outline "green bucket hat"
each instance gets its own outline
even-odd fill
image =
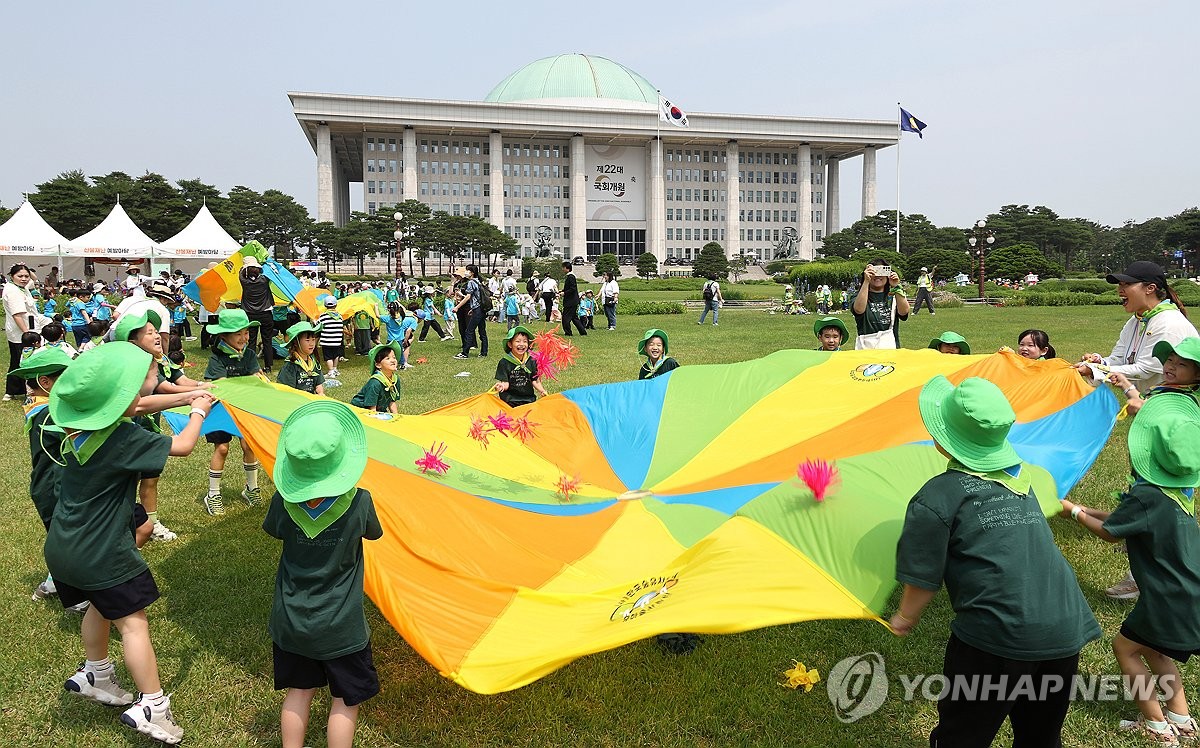
[[[643,336],[643,338],[638,342],[637,349],[639,355],[645,355],[645,347],[649,340],[654,337],[660,337],[663,342],[663,356],[667,356],[669,352],[669,343],[667,334],[662,329],[648,329]]]
[[[286,503],[300,503],[319,498],[341,496],[357,484],[365,470],[368,458],[365,428],[349,406],[337,401],[319,400],[304,404],[289,415],[284,423],[278,439],[278,454],[272,474],[274,484]]]
[[[250,321],[246,313],[242,308],[220,310],[217,324],[206,325],[205,330],[209,333],[215,335],[238,332],[251,327],[258,327],[260,323]]]
[[[399,342],[390,342],[377,345],[370,349],[368,356],[370,362],[373,369],[375,368],[376,357],[378,353],[384,349],[390,349],[394,351],[398,362],[403,354],[403,348]]]
[[[939,337],[930,341],[928,348],[937,350],[942,343],[958,345],[962,355],[970,355],[970,347],[965,338],[956,332],[951,331],[947,331],[942,333]]]
[[[59,427],[83,430],[97,430],[112,425],[120,419],[133,401],[147,377],[154,357],[131,342],[117,341],[86,351],[74,360],[57,382],[51,393],[49,405],[51,417]]]
[[[1153,354],[1161,363],[1165,363],[1167,358],[1173,354],[1196,363],[1200,366],[1200,337],[1192,336],[1181,340],[1178,344],[1173,346],[1169,341],[1161,341],[1154,345]]]
[[[9,372],[10,376],[26,380],[35,379],[40,376],[59,374],[72,363],[72,359],[58,347],[48,347],[37,350],[31,354],[20,367]]]
[[[506,351],[511,351],[511,342],[517,333],[524,333],[528,338],[531,344],[535,336],[529,329],[522,325],[518,325],[507,332],[504,338],[504,344]]]
[[[312,324],[306,321],[301,321],[286,329],[285,337],[286,336],[285,344],[290,345],[294,339],[303,333],[308,332],[319,335],[319,330]]]
[[[1006,437],[1015,421],[1015,413],[1002,391],[993,383],[980,377],[968,378],[956,387],[945,376],[939,375],[929,381],[922,389],[919,396],[919,410],[925,427],[937,443],[968,468],[985,472],[999,470],[1019,463],[1020,459]]]
[[[1163,392],[1147,399],[1134,420],[1128,436],[1129,453],[1132,467],[1141,478],[1155,485],[1173,488],[1193,488],[1200,484],[1200,406],[1188,395]]]
[[[849,334],[847,329],[841,319],[831,316],[825,316],[815,320],[813,328],[815,336],[819,339],[822,331],[828,327],[833,327],[839,330],[843,344],[849,339]]]
[[[147,308],[139,314],[125,314],[118,320],[113,339],[117,341],[123,341],[128,342],[133,333],[141,329],[148,323],[153,323],[155,329],[160,329],[162,321],[160,315],[152,309]]]

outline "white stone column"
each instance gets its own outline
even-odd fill
[[[344,226],[346,222],[342,218],[345,208],[346,197],[343,192],[343,184],[344,182],[341,171],[340,162],[335,158],[332,164],[333,222],[337,226]]]
[[[649,194],[648,219],[648,251],[653,253],[661,264],[665,259],[665,200],[663,166],[663,147],[661,138],[655,138],[650,141],[650,172],[651,182]]]
[[[334,218],[334,200],[332,154],[332,147],[328,124],[319,123],[316,130],[317,176],[317,222],[332,222]]]
[[[868,146],[864,149],[863,160],[862,199],[862,218],[873,216],[877,213],[876,186],[877,175],[876,164],[876,150],[874,146]]]
[[[738,180],[739,166],[739,145],[737,141],[732,140],[727,143],[726,150],[726,172],[727,176],[726,189],[725,223],[726,239],[724,244],[728,257],[736,257],[741,253],[740,242],[740,235],[739,194],[740,184]]]
[[[490,222],[501,230],[505,231],[503,188],[503,140],[502,133],[498,131],[491,131],[489,138],[490,204]]]
[[[840,193],[839,189],[840,165],[840,159],[834,156],[827,155],[826,159],[827,169],[825,184],[825,236],[836,233],[840,230]]]
[[[814,255],[813,229],[812,214],[814,207],[812,199],[812,166],[811,145],[802,143],[797,150],[797,162],[799,171],[798,218],[797,233],[798,231],[797,254],[799,259],[812,260]]]
[[[419,200],[418,175],[418,161],[416,135],[414,127],[406,126],[403,132],[403,148],[402,152],[403,164],[403,199]]]
[[[586,213],[586,200],[588,180],[585,162],[585,143],[582,135],[574,135],[571,140],[571,154],[570,165],[571,171],[570,222],[569,226],[571,234],[570,251],[572,257],[579,256],[587,257],[587,249],[586,230],[587,226]]]

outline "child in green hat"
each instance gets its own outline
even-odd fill
[[[152,356],[129,342],[113,342],[82,354],[60,375],[49,395],[49,413],[57,427],[64,431],[62,471],[58,499],[44,549],[47,565],[54,578],[61,604],[68,606],[91,601],[80,628],[87,660],[65,684],[66,691],[109,705],[130,707],[120,716],[121,723],[164,743],[177,744],[184,734],[171,714],[170,698],[163,693],[147,622],[146,608],[159,597],[157,586],[130,533],[138,482],[141,474],[161,472],[169,456],[186,456],[193,450],[213,401],[207,394],[193,400],[188,425],[174,437],[149,432],[131,423],[143,392],[151,392],[158,378]],[[120,632],[125,662],[142,696],[137,700],[117,682],[108,650],[111,626]]]
[[[260,324],[256,321],[251,322],[243,309],[221,309],[216,324],[208,324],[205,329],[213,337],[212,350],[204,379],[209,382],[228,377],[256,375],[261,371],[255,350],[248,345],[250,340],[249,329]],[[221,482],[232,436],[229,432],[213,431],[206,434],[206,441],[216,446],[210,461],[208,490],[203,501],[207,514],[221,516],[224,512]],[[254,506],[260,498],[258,479],[259,463],[245,438],[240,438],[246,483],[241,495],[248,505]]]
[[[1142,396],[1135,385],[1124,374],[1115,372],[1109,375],[1108,381],[1118,386],[1128,398],[1127,409],[1129,415],[1136,415],[1150,396],[1163,392],[1173,392],[1185,394],[1197,399],[1200,388],[1200,337],[1193,336],[1184,339],[1174,346],[1168,341],[1159,341],[1154,347],[1152,355],[1162,363],[1163,371],[1161,383]]]
[[[814,323],[814,332],[820,344],[816,350],[833,352],[842,350],[841,348],[849,338],[848,330],[844,324],[839,318],[831,316],[824,316],[817,319]]]
[[[904,592],[889,625],[898,636],[908,635],[944,583],[955,615],[944,661],[944,674],[953,686],[960,677],[986,683],[1009,683],[998,691],[984,687],[965,695],[956,687],[937,703],[939,721],[930,738],[930,745],[990,745],[1006,716],[1011,717],[1015,744],[1057,745],[1082,647],[1102,634],[1071,568],[1059,550],[1032,485],[1030,473],[1007,439],[1016,415],[1000,388],[983,378],[970,377],[956,387],[940,374],[922,388],[918,401],[920,416],[938,451],[949,460],[946,470],[925,483],[909,503],[896,553],[896,578]],[[1028,691],[1012,690],[1024,681]]]
[[[367,466],[366,431],[356,414],[343,403],[326,400],[307,403],[288,416],[280,433],[273,477],[276,488],[262,526],[265,532],[283,542],[268,628],[273,644],[274,688],[287,690],[281,709],[281,737],[284,748],[302,747],[316,689],[329,685],[331,700],[326,737],[329,746],[352,746],[359,705],[379,692],[379,682],[373,661],[363,603],[364,558],[362,540],[376,540],[384,535],[369,492],[357,485]]]
[[[314,354],[319,338],[318,328],[309,322],[301,321],[286,329],[286,343],[288,347],[288,356],[277,377],[279,383],[302,391],[324,396],[324,377],[321,367],[321,363]]]
[[[538,395],[546,396],[546,391],[541,383],[536,361],[530,354],[533,335],[526,327],[518,325],[508,330],[504,340],[505,353],[498,362],[495,375],[496,383],[495,388],[501,400],[511,407],[523,405],[535,402]]]
[[[1200,652],[1200,573],[1200,528],[1196,522],[1195,488],[1200,482],[1200,407],[1191,396],[1167,392],[1148,399],[1129,429],[1128,448],[1132,470],[1129,489],[1120,496],[1117,508],[1110,513],[1063,501],[1063,511],[1102,540],[1126,543],[1130,564],[1142,592],[1111,646],[1122,672],[1132,681],[1135,697],[1141,714],[1137,720],[1122,720],[1120,728],[1142,732],[1161,743],[1177,744],[1177,739],[1194,740],[1200,735],[1196,721],[1190,714],[1177,662],[1184,662]],[[1159,702],[1153,676],[1165,696],[1165,714]]]
[[[669,372],[679,367],[678,361],[668,355],[668,337],[664,330],[658,329],[648,329],[638,344],[637,349],[639,355],[645,356],[647,360],[641,366],[638,377],[639,380],[650,379]]]
[[[970,346],[964,337],[957,333],[952,331],[945,331],[938,337],[931,340],[927,348],[936,350],[943,354],[956,355],[970,355]]]
[[[189,404],[199,391],[208,389],[211,385],[194,381],[184,375],[182,369],[171,362],[163,351],[160,329],[162,320],[154,309],[146,308],[139,312],[128,312],[119,318],[113,339],[132,343],[153,356],[156,363],[157,381],[153,394],[139,400],[139,411],[134,422],[153,433],[161,433],[160,410]],[[177,534],[160,521],[158,515],[158,485],[161,475],[147,474],[142,476],[139,486],[139,501],[150,523],[148,539],[171,541],[177,538]]]
[[[10,374],[26,381],[29,397],[24,406],[25,430],[29,438],[31,461],[30,496],[47,532],[48,532],[58,496],[58,489],[61,478],[61,444],[63,437],[60,430],[45,428],[54,426],[48,410],[49,394],[55,382],[73,360],[58,348],[44,348],[33,353],[21,366]],[[33,590],[33,600],[40,600],[57,594],[55,584],[50,574]]]
[[[368,354],[373,366],[373,373],[361,389],[351,400],[351,405],[372,409],[380,413],[398,414],[398,402],[401,392],[400,382],[397,374],[402,350],[400,343],[392,342],[375,346]]]

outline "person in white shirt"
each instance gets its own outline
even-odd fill
[[[145,298],[146,294],[139,268],[132,265],[126,265],[127,276],[122,285],[128,298]]]
[[[539,291],[545,308],[546,322],[551,322],[554,307],[554,303],[557,296],[558,288],[558,282],[552,277],[548,273],[539,286]]]
[[[612,272],[604,272],[604,281],[600,288],[600,298],[603,309],[607,319],[608,325],[607,329],[611,331],[616,329],[616,309],[619,292],[619,287]]]
[[[1138,261],[1133,263],[1123,272],[1106,276],[1109,283],[1117,284],[1123,308],[1133,315],[1124,326],[1111,353],[1106,357],[1096,353],[1085,354],[1076,368],[1082,376],[1094,380],[1091,364],[1100,365],[1105,375],[1122,374],[1141,392],[1147,392],[1162,381],[1162,364],[1153,354],[1156,343],[1165,340],[1175,345],[1185,338],[1199,335],[1196,328],[1188,319],[1176,295],[1167,283],[1164,270],[1153,262]]]

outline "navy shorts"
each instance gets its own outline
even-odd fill
[[[131,579],[109,588],[97,590],[81,590],[55,578],[55,583],[61,603],[65,609],[88,600],[105,619],[112,621],[131,615],[145,609],[160,597],[159,590],[149,569]]]
[[[345,348],[344,344],[330,346],[322,345],[320,347],[323,360],[328,361],[332,360],[335,361],[345,355]]]
[[[318,660],[283,650],[273,642],[274,687],[278,690],[291,688],[300,689],[316,689],[328,685],[331,696],[342,699],[347,706],[354,706],[364,702],[377,694],[380,689],[378,677],[373,661],[370,642],[364,648],[356,652],[329,660]]]
[[[212,431],[205,435],[205,438],[208,443],[216,445],[231,443],[233,437],[232,433],[221,431]]]
[[[1180,663],[1186,663],[1193,654],[1200,654],[1200,651],[1194,651],[1180,650],[1161,646],[1151,641],[1129,628],[1128,623],[1123,623],[1120,629],[1120,634],[1126,638],[1136,643],[1154,650]]]
[[[148,513],[141,503],[134,504],[131,528],[136,540],[136,529],[149,521]]]

